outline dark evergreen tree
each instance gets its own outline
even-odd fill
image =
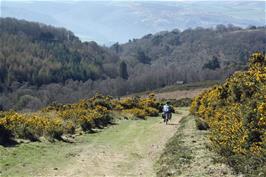
[[[144,51],[140,50],[138,50],[137,53],[137,57],[138,61],[144,64],[150,64],[151,60],[151,58],[146,55]]]
[[[121,78],[125,79],[126,81],[128,78],[128,76],[127,65],[123,60],[120,64],[120,74]]]
[[[119,53],[120,46],[118,42],[117,42],[110,47],[114,49],[116,53]]]
[[[220,63],[217,57],[214,56],[212,59],[212,61],[211,59],[208,63],[204,64],[203,69],[207,69],[205,68],[209,69],[214,70],[218,68],[220,68]]]

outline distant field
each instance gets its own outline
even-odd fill
[[[198,95],[202,92],[217,84],[221,82],[222,81],[204,81],[202,82],[197,82],[184,84],[180,85],[176,85],[168,86],[152,91],[147,92],[143,92],[132,94],[126,96],[124,97],[139,96],[144,96],[144,97],[150,92],[156,93],[155,94],[157,99],[176,99],[189,98],[193,98]]]
[[[157,99],[176,99],[189,98],[193,98],[198,95],[204,91],[208,89],[209,88],[195,88],[197,89],[189,90],[179,90],[167,92],[157,93],[155,94]]]

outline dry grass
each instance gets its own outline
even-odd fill
[[[157,99],[176,99],[189,98],[193,98],[198,95],[204,91],[208,89],[209,88],[195,88],[197,89],[187,90],[179,90],[167,92],[160,93],[156,93],[155,95]]]

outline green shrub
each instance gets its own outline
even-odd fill
[[[12,132],[4,127],[5,126],[0,125],[0,145],[4,145],[8,143],[11,139],[13,137]]]

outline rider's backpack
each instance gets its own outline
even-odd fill
[[[170,110],[170,106],[166,105],[164,105],[163,108],[163,112],[169,112]]]

